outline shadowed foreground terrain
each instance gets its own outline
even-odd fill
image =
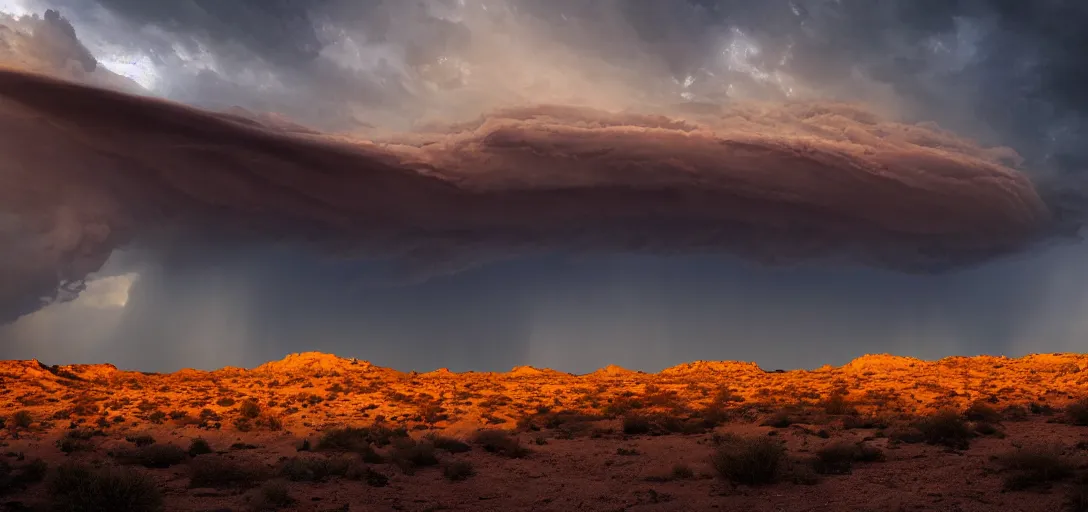
[[[298,354],[253,369],[185,370],[170,375],[121,371],[110,365],[47,366],[35,361],[0,362],[0,510],[755,510],[1088,510],[1088,411],[1088,356],[1061,354],[1010,359],[994,357],[950,358],[935,362],[889,356],[865,356],[839,368],[769,373],[748,362],[695,362],[651,374],[610,367],[580,376],[522,366],[507,373],[400,372],[326,354]]]

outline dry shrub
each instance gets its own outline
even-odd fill
[[[451,481],[463,481],[475,475],[475,469],[469,461],[454,461],[444,465],[443,472],[444,477]]]
[[[840,442],[826,446],[817,451],[813,463],[813,469],[819,474],[849,474],[852,470],[854,463],[859,462],[874,462],[884,460],[884,454],[880,449],[861,443]]]
[[[132,512],[158,512],[163,510],[163,498],[154,481],[144,474],[125,468],[107,468],[97,469],[88,465],[76,464],[67,464],[57,468],[48,483],[53,511],[62,512],[121,511]]]
[[[472,438],[472,442],[480,446],[487,452],[501,455],[510,458],[523,458],[529,455],[530,450],[522,446],[517,438],[513,437],[506,431],[494,429],[479,430]]]
[[[247,466],[219,455],[203,455],[195,458],[190,462],[191,476],[190,487],[203,488],[254,487],[267,478],[264,472],[251,466]]]
[[[1073,465],[1062,453],[1060,447],[1044,446],[1022,447],[997,457],[997,462],[1006,474],[1004,481],[1005,488],[1009,490],[1020,490],[1035,487],[1044,487],[1054,482],[1066,479],[1073,475]]]
[[[777,478],[785,460],[786,450],[782,444],[769,437],[754,437],[724,436],[719,439],[719,446],[711,457],[711,463],[720,476],[735,483],[750,485],[762,485],[774,482]]]
[[[967,449],[971,440],[974,436],[973,431],[960,415],[954,411],[945,410],[920,420],[916,425],[926,443],[957,449]]]

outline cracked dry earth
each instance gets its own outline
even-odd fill
[[[119,370],[109,365],[46,366],[36,361],[0,361],[0,510],[60,510],[55,471],[77,464],[100,472],[119,467],[147,478],[163,501],[147,510],[188,511],[303,510],[326,511],[448,510],[761,511],[1081,511],[1088,500],[1088,427],[1088,406],[1088,356],[1068,354],[1030,356],[1018,359],[992,357],[952,358],[931,362],[892,356],[864,356],[842,367],[770,373],[751,363],[695,362],[650,374],[610,367],[582,376],[520,366],[508,373],[404,373],[326,354],[297,354],[256,368],[151,374]],[[786,448],[766,482],[729,472],[714,455],[739,442]],[[863,447],[870,454],[831,468],[819,461],[835,446]],[[1008,461],[1015,452],[1044,459],[1042,474]],[[926,419],[944,415],[954,434],[932,437]],[[32,463],[44,468],[36,478],[16,478]],[[189,450],[197,438],[208,441],[209,453]],[[233,468],[241,478],[207,468]]]

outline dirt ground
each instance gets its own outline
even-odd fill
[[[51,469],[75,463],[95,467],[124,466],[151,477],[162,494],[166,511],[287,510],[342,511],[532,510],[644,511],[1050,511],[1071,510],[1070,497],[1084,492],[1088,461],[1088,427],[1077,426],[1061,407],[1082,397],[1087,357],[1070,355],[1038,356],[1022,359],[976,358],[926,362],[884,356],[811,372],[773,373],[739,363],[698,363],[652,376],[611,367],[585,377],[524,368],[505,374],[405,374],[331,356],[301,355],[253,370],[187,371],[169,375],[122,372],[107,366],[46,367],[35,362],[5,362],[0,368],[0,416],[7,418],[0,432],[0,458],[13,468],[39,458]],[[438,447],[429,434],[468,441],[467,451],[436,449],[434,462],[406,466],[397,449],[405,440],[362,450],[323,449],[327,432],[346,426],[371,426],[377,424]],[[731,433],[749,441],[768,438],[784,444],[786,451],[774,482],[753,486],[722,476],[711,459]],[[1045,449],[1061,459],[1068,472],[1022,488],[1011,488],[1007,453]],[[914,439],[902,432],[937,410],[955,410],[971,434],[964,446]],[[175,445],[186,451],[196,437],[206,440],[214,453],[183,457],[157,469],[125,457],[134,452],[137,435],[155,439],[153,446]],[[877,449],[882,460],[856,461],[842,474],[818,474],[810,466],[823,447],[845,445]],[[0,498],[0,510],[41,510],[54,498],[48,474],[43,481],[10,487]],[[285,471],[295,458],[308,461],[347,461],[385,478],[380,483],[335,472],[323,478]],[[227,485],[194,486],[193,473],[209,459],[231,463],[261,475]],[[512,457],[474,441],[479,429],[502,429],[528,451]],[[288,501],[272,506],[260,497],[270,485],[287,492]],[[450,466],[472,467],[462,480],[449,476]],[[383,461],[359,463],[362,451],[373,451]]]

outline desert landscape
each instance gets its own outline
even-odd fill
[[[650,374],[611,366],[583,376],[521,366],[506,373],[403,372],[321,353],[304,353],[256,367],[154,374],[120,370],[110,365],[48,366],[36,361],[0,362],[0,409],[5,420],[0,438],[0,491],[3,510],[245,511],[250,510],[380,511],[495,510],[600,510],[891,511],[1088,510],[1088,356],[1067,354],[1002,357],[949,358],[932,362],[884,355],[864,356],[846,365],[806,371],[767,371],[747,362],[693,362]]]

